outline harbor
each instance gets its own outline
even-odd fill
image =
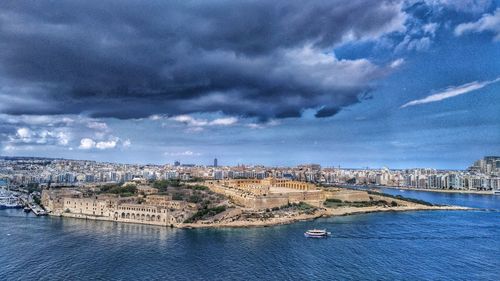
[[[43,207],[35,202],[32,195],[24,194],[16,191],[12,191],[1,187],[0,192],[0,209],[19,209],[23,208],[26,213],[33,212],[37,216],[44,216],[48,214]]]
[[[9,191],[4,189],[0,189],[0,209],[19,208],[23,207],[20,203],[19,198],[13,193]]]

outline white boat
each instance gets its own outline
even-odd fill
[[[0,189],[0,209],[13,208],[18,208],[22,207],[19,203],[19,199],[10,192],[3,189]]]
[[[325,238],[332,234],[331,233],[326,231],[326,229],[321,230],[317,229],[311,229],[313,230],[309,230],[304,233],[304,236],[308,238]]]

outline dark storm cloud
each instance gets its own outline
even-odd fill
[[[135,118],[160,113],[172,115],[197,112],[223,112],[227,114],[256,117],[260,119],[296,117],[306,108],[323,108],[316,116],[321,117],[333,115],[342,107],[358,102],[358,94],[365,92],[371,82],[389,71],[366,60],[340,61],[325,53],[346,38],[355,39],[370,39],[401,28],[404,16],[397,1],[362,1],[286,1],[67,1],[1,1],[0,9],[0,112],[12,114],[49,114],[82,113],[100,117]]]
[[[315,117],[319,118],[323,118],[332,116],[336,114],[340,111],[340,108],[334,107],[326,107],[328,108],[323,108],[317,111],[317,112],[315,115]]]

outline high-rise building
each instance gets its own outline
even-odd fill
[[[214,158],[213,166],[216,167],[218,166],[218,162],[217,158]]]
[[[484,158],[479,160],[473,163],[475,164],[468,169],[471,171],[479,172],[487,174],[492,174],[500,172],[500,157],[498,156],[485,156]]]

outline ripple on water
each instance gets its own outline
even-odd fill
[[[239,229],[204,229],[182,230],[143,225],[55,218],[38,218],[27,216],[20,210],[1,210],[0,215],[0,274],[4,280],[156,280],[160,279],[201,280],[315,280],[319,279],[338,280],[499,280],[500,257],[500,212],[435,211],[429,212],[378,213],[319,219],[312,221],[267,228]],[[304,239],[303,231],[315,227],[326,228],[334,233],[331,238],[325,239]]]

